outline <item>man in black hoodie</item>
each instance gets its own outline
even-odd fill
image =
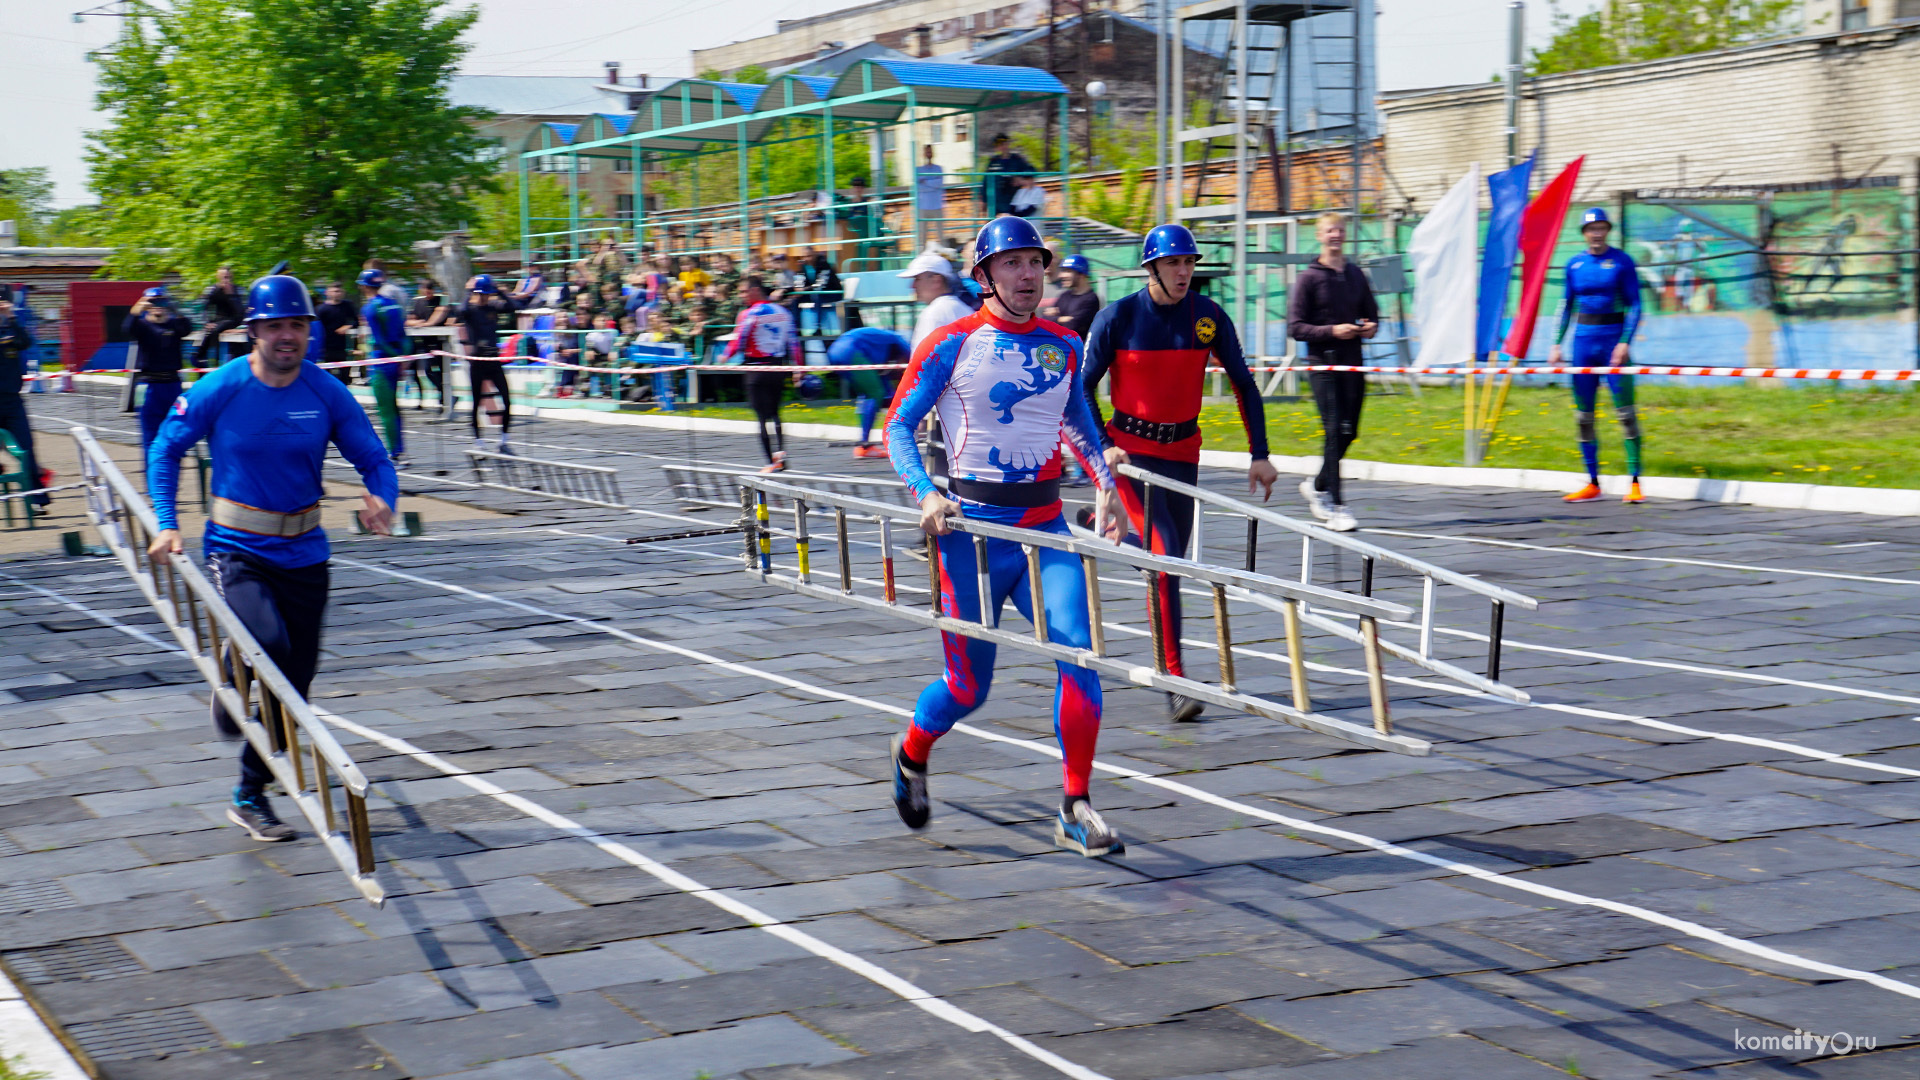
[[[1301,270],[1289,295],[1288,324],[1290,337],[1307,344],[1313,365],[1363,366],[1363,342],[1378,333],[1378,307],[1364,272],[1345,256],[1346,218],[1337,212],[1322,213],[1315,227],[1322,254]],[[1351,531],[1358,527],[1341,494],[1340,463],[1357,435],[1366,386],[1364,373],[1356,372],[1310,372],[1310,386],[1324,428],[1323,457],[1319,476],[1300,485],[1311,512],[1335,531]]]
[[[145,391],[139,414],[141,433],[142,461],[169,410],[180,395],[184,337],[191,331],[191,323],[175,309],[165,287],[148,288],[124,319],[123,332],[137,347],[135,383]]]

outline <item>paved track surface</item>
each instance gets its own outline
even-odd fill
[[[1641,915],[1567,902],[1131,780],[1097,776],[1093,798],[1131,843],[1126,856],[1089,862],[1051,847],[1059,765],[1029,746],[951,734],[934,754],[935,823],[909,835],[887,802],[885,744],[939,660],[930,634],[761,587],[738,574],[729,539],[630,548],[603,540],[684,525],[467,489],[430,478],[465,429],[414,424],[415,490],[517,514],[510,524],[450,524],[411,541],[339,538],[317,705],[379,736],[341,735],[381,792],[373,813],[389,904],[366,907],[312,842],[258,846],[222,820],[234,749],[213,739],[203,691],[185,664],[139,638],[158,627],[115,565],[45,555],[0,560],[0,959],[107,1077],[369,1076],[621,1080],[1061,1077],[1188,1078],[1903,1077],[1920,1076],[1920,1000],[1873,982],[1811,970],[1793,957],[1920,987],[1920,727],[1904,697],[1920,698],[1920,555],[1902,521],[1694,504],[1564,506],[1534,494],[1365,485],[1353,493],[1363,522],[1453,539],[1375,538],[1542,598],[1538,613],[1510,612],[1507,633],[1520,642],[1691,665],[1692,671],[1513,648],[1505,669],[1550,710],[1402,683],[1393,687],[1398,728],[1437,744],[1426,760],[1369,752],[1242,715],[1169,728],[1152,693],[1108,684],[1101,759],[1286,819],[1331,827],[1771,948],[1790,960],[1760,957]],[[532,421],[520,433],[524,453],[619,465],[630,501],[663,509],[656,455],[752,462],[750,439]],[[1051,669],[1004,651],[992,699],[972,720],[989,733],[1050,744]],[[784,939],[634,863],[658,865],[786,923]],[[1365,685],[1343,674],[1315,673],[1321,709],[1365,722]],[[1797,1030],[1878,1040],[1876,1052],[1747,1047]],[[800,442],[799,468],[886,476],[886,465]],[[1753,566],[1733,569],[1471,543],[1461,537]],[[31,399],[46,437],[89,407],[78,397]],[[930,995],[916,1004],[861,973],[861,961]],[[1353,650],[1316,638],[1315,660],[1351,668]],[[1353,580],[1359,567],[1326,556],[1318,580]],[[1883,771],[1808,757],[1799,746],[1893,767]],[[1479,643],[1442,637],[1443,656],[1478,657]],[[1386,574],[1382,594],[1417,600],[1413,582]],[[1242,682],[1277,690],[1278,667]],[[1190,602],[1189,638],[1211,632]],[[954,1009],[1000,1029],[967,1031]]]

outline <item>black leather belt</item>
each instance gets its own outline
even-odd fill
[[[1625,322],[1625,314],[1620,312],[1600,313],[1579,312],[1577,316],[1577,323],[1581,325],[1619,325]]]
[[[1199,434],[1197,417],[1179,422],[1165,423],[1145,420],[1115,409],[1111,423],[1115,430],[1135,437],[1162,444],[1177,443]]]
[[[949,492],[956,497],[987,505],[1014,508],[1035,508],[1048,506],[1060,501],[1058,478],[1031,482],[1005,483],[969,480],[954,478],[949,480]]]

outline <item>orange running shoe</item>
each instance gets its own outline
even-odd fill
[[[1645,498],[1642,492],[1640,483],[1635,479],[1630,485],[1622,500],[1624,503],[1635,504],[1644,502]]]
[[[1563,501],[1570,503],[1594,501],[1601,499],[1604,495],[1599,485],[1595,483],[1589,483],[1582,488],[1563,497]]]

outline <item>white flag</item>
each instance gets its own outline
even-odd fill
[[[1416,278],[1416,313],[1419,343],[1416,366],[1454,365],[1469,362],[1475,347],[1478,276],[1477,251],[1479,171],[1477,161],[1432,209],[1414,231],[1408,248]]]

